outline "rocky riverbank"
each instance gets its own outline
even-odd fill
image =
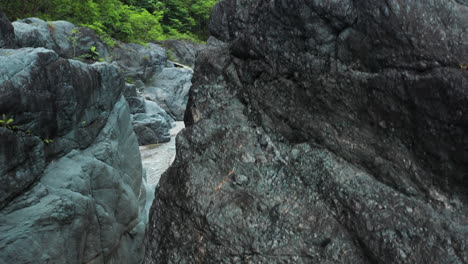
[[[181,117],[167,112],[154,101],[160,97],[144,98],[146,91],[157,93],[162,89],[166,98],[159,101],[165,108],[184,112],[193,71],[187,68],[182,71],[169,61],[165,49],[155,44],[142,45],[119,43],[111,48],[103,42],[88,28],[78,27],[66,21],[44,21],[33,17],[11,23],[0,12],[0,263],[142,263],[144,255],[143,240],[148,220],[148,210],[152,203],[155,183],[147,184],[138,145],[157,144],[170,141],[174,120]],[[175,152],[173,138],[170,146],[160,145],[166,150],[151,154],[151,166],[158,166],[155,155],[161,154],[160,161],[165,166],[170,164],[171,152]],[[177,78],[158,78],[160,74],[170,75],[175,70]],[[155,180],[152,168],[148,168],[150,179]],[[174,127],[179,130],[180,122]]]

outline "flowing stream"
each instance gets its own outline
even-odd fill
[[[171,138],[170,142],[165,143],[142,146],[140,148],[143,166],[147,172],[147,182],[150,186],[154,188],[157,184],[162,174],[167,170],[174,160],[176,153],[175,138],[178,133],[185,127],[184,122],[180,121],[175,123],[176,125],[170,131]]]

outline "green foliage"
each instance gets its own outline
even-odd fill
[[[26,130],[22,129],[15,125],[13,125],[14,120],[13,118],[9,118],[4,114],[2,114],[2,118],[0,120],[0,127],[3,127],[8,129],[11,130],[16,133],[19,131],[23,132],[30,136],[34,136],[31,130]],[[53,142],[54,142],[54,140],[47,138],[41,140],[46,144],[49,144]]]
[[[54,141],[48,138],[44,139],[43,140],[43,141],[45,144],[49,144],[53,142],[54,142]]]
[[[188,39],[195,37],[201,40],[206,38],[208,35],[208,24],[212,8],[219,0],[206,0],[202,1],[198,0],[163,0],[161,1],[164,5],[163,25],[166,33],[177,38],[181,38],[176,36],[180,35],[185,35],[183,38],[188,38],[185,36],[192,36]]]
[[[72,44],[73,50],[73,57],[77,56],[76,55],[76,49],[78,40],[81,34],[77,28],[75,28],[70,32],[72,33],[70,37],[68,37],[68,38]]]
[[[151,41],[169,39],[188,39],[198,41],[205,39],[207,35],[207,27],[212,7],[219,0],[0,0],[0,7],[11,20],[35,16],[46,20],[66,20],[80,26],[85,26],[94,30],[106,44],[112,46],[116,43],[112,38],[127,42],[133,42],[142,44]]]
[[[13,21],[18,19],[37,16],[37,14],[42,14],[49,10],[52,4],[50,0],[0,0],[0,9],[7,15],[9,19]]]
[[[170,49],[166,49],[166,52],[169,60],[172,61],[176,62],[176,59],[174,55],[172,50]]]
[[[85,58],[88,59],[96,61],[100,60],[99,59],[99,53],[97,51],[95,46],[91,46],[89,52],[88,50],[88,54],[85,54]]]
[[[12,130],[16,130],[17,128],[17,126],[13,125],[14,119],[12,118],[7,118],[7,117],[4,113],[2,116],[2,119],[0,119],[0,127],[3,127]]]
[[[162,12],[155,11],[152,15],[146,9],[141,9],[130,13],[128,20],[131,25],[130,32],[127,39],[129,42],[133,42],[143,44],[153,40],[161,39],[163,33],[162,28],[160,21],[162,17]]]
[[[95,46],[91,46],[87,53],[74,58],[80,60],[97,61],[101,62],[105,60],[102,58],[100,58],[99,53],[96,48]]]

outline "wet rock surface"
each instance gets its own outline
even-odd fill
[[[146,237],[146,263],[468,263],[468,162],[468,119],[465,113],[468,108],[468,73],[464,59],[468,57],[466,28],[468,8],[464,2],[439,0],[421,1],[250,1],[241,5],[235,0],[224,0],[214,8],[211,24],[212,38],[205,50],[199,54],[185,118],[186,127],[177,138],[177,155],[174,163],[161,178],[151,212],[149,230]]]

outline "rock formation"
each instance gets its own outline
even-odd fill
[[[183,119],[188,99],[190,88],[192,84],[191,81],[193,73],[193,70],[187,67],[177,67],[166,67],[157,75],[155,75],[153,81],[144,90],[145,97],[157,103],[169,114],[177,121],[182,121]]]
[[[303,1],[223,0],[213,10],[211,25],[211,38],[206,49],[199,54],[185,118],[186,128],[177,138],[177,156],[175,162],[161,179],[151,213],[147,244],[146,263],[468,263],[468,97],[467,44],[468,4],[464,1],[439,0],[417,1]]]
[[[150,43],[145,47],[141,45],[129,43],[129,44],[118,42],[113,50],[113,64],[118,65],[124,72],[128,82],[141,82],[143,85],[151,81],[154,77],[162,71],[166,64],[167,60],[167,53],[163,48],[157,45]]]
[[[133,120],[139,144],[151,144],[169,141],[169,130],[174,119],[182,120],[188,98],[188,91],[191,85],[190,81],[193,73],[192,69],[174,67],[172,63],[168,63],[167,53],[161,46],[151,43],[146,46],[119,42],[111,49],[91,30],[85,27],[78,27],[66,21],[46,21],[36,18],[27,18],[12,23],[16,37],[12,33],[11,23],[3,23],[4,27],[0,32],[5,32],[4,44],[0,43],[0,47],[13,47],[17,41],[20,47],[43,47],[54,51],[60,56],[65,58],[85,60],[90,54],[91,47],[95,47],[100,60],[112,63],[121,69],[128,86],[124,92],[125,98],[130,106],[130,110],[133,118],[138,116],[138,120]],[[161,115],[157,118],[145,112],[145,100],[143,96],[147,90],[151,95],[147,97],[160,104],[170,115]],[[7,20],[3,15],[1,20]]]
[[[162,42],[162,46],[168,49],[172,54],[173,59],[180,63],[188,66],[194,68],[197,55],[202,50],[204,45],[195,43],[188,40],[167,40]]]
[[[53,50],[62,57],[72,59],[87,54],[92,46],[96,47],[96,50],[102,58],[109,58],[110,54],[106,44],[105,45],[92,30],[84,27],[77,27],[72,23],[65,21],[53,21],[47,22],[37,18],[29,18],[17,21],[12,23],[19,46],[24,47],[41,47]]]
[[[63,58],[55,51],[43,48],[23,48],[19,49],[0,49],[0,132],[0,263],[142,263],[144,252],[142,245],[147,220],[145,187],[137,139],[133,131],[128,105],[122,94],[124,79],[118,68],[106,63],[87,64]],[[2,18],[0,22],[2,44],[11,39],[11,24]],[[17,35],[20,44],[26,39]]]

